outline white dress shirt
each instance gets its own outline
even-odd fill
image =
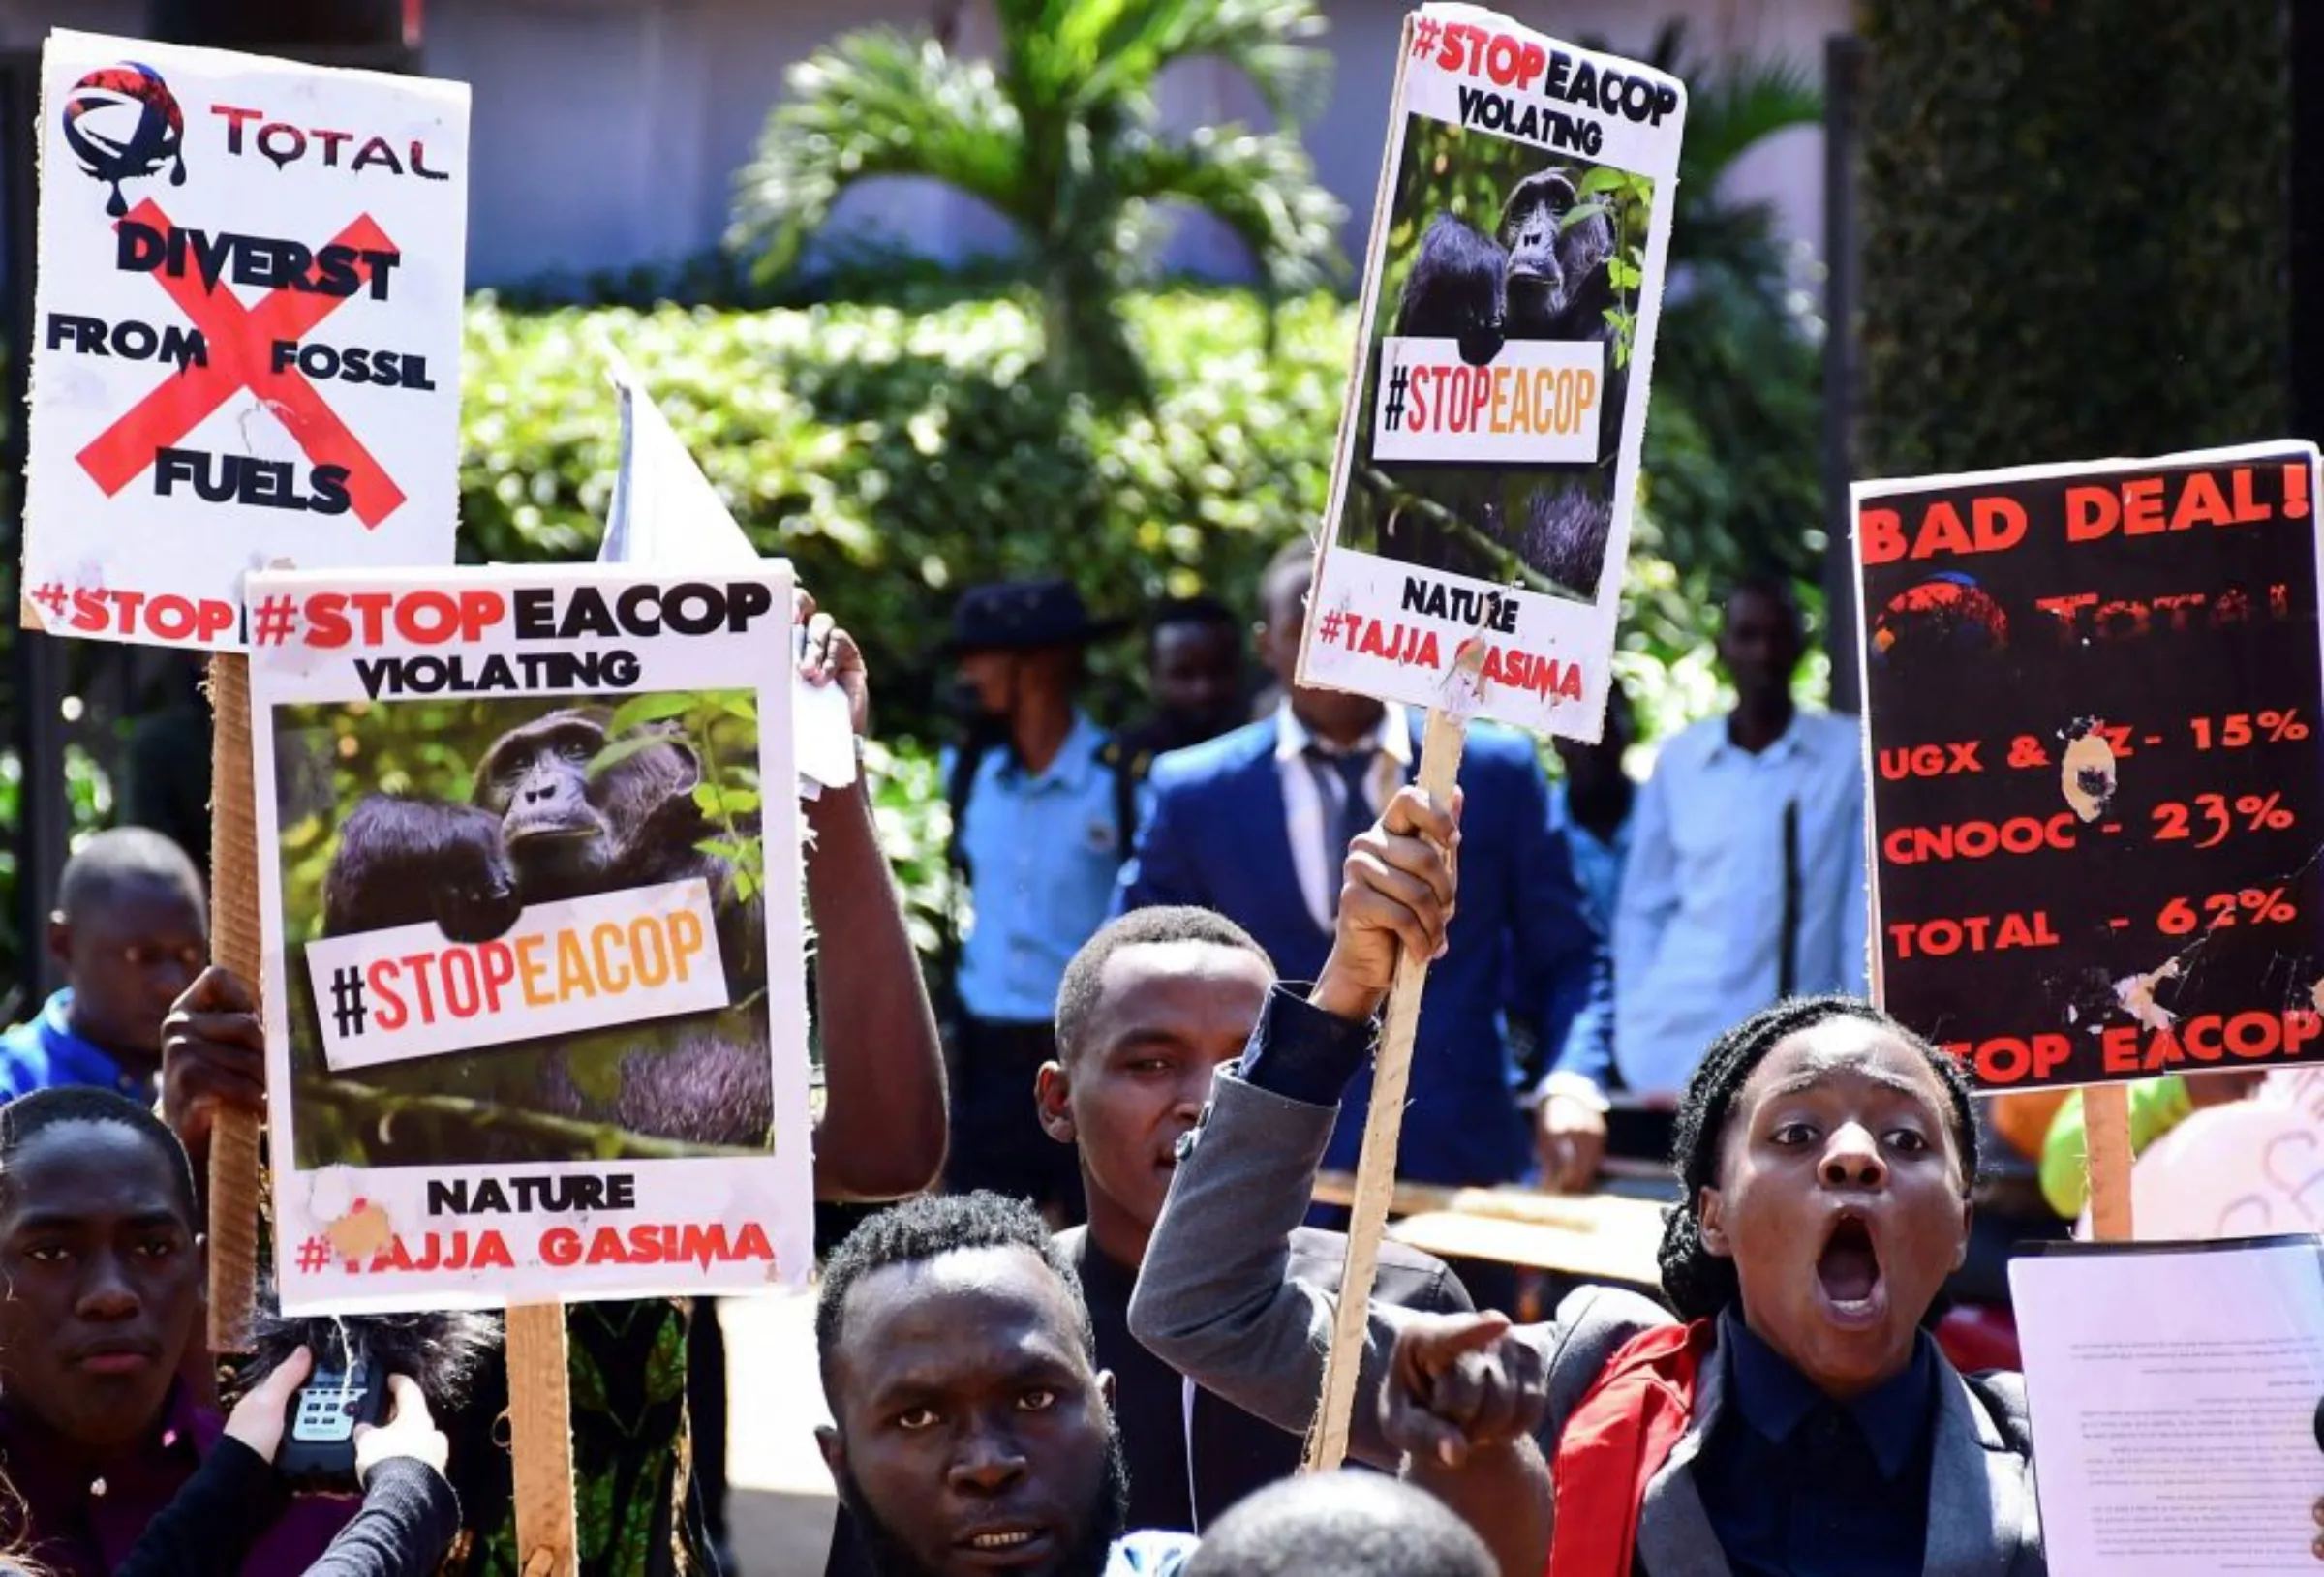
[[[1756,756],[1730,743],[1724,715],[1697,723],[1666,744],[1637,804],[1614,927],[1615,1060],[1625,1083],[1637,1094],[1677,1093],[1715,1037],[1776,1000],[1781,970],[1785,808],[1798,806],[1798,905],[1793,993],[1865,992],[1867,977],[1863,766],[1860,737],[1852,718],[1802,712],[1775,743]]]
[[[1375,816],[1405,782],[1413,758],[1410,728],[1401,707],[1388,703],[1376,727],[1345,750],[1314,737],[1294,714],[1287,695],[1276,707],[1277,742],[1275,756],[1284,793],[1288,837],[1302,898],[1319,930],[1331,930],[1343,875],[1339,862],[1326,862],[1323,844],[1326,827],[1334,826],[1343,809],[1345,784],[1337,773],[1316,772],[1306,753],[1311,744],[1326,754],[1372,753],[1375,762],[1364,786]]]

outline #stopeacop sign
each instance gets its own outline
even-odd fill
[[[240,578],[253,568],[417,565],[450,561],[456,515],[458,379],[467,201],[468,92],[466,86],[59,31],[48,38],[43,60],[39,228],[21,613],[25,627],[60,634],[206,649],[244,649]]]
[[[686,576],[620,566],[258,574],[250,579],[254,738],[278,1284],[287,1310],[348,1312],[746,1290],[811,1270],[812,1216],[799,814],[792,751],[791,575],[784,561]]]
[[[1685,105],[1683,85],[1650,68],[1556,42],[1473,6],[1431,4],[1408,17],[1361,302],[1362,340],[1343,416],[1323,553],[1300,653],[1300,681],[1593,741],[1602,723],[1640,450]]]

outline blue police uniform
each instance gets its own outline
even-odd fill
[[[1106,920],[1125,849],[1116,769],[1109,737],[1078,710],[1073,728],[1046,769],[1029,774],[1010,748],[992,749],[977,763],[963,810],[959,846],[967,870],[973,922],[963,943],[957,988],[963,1014],[958,1029],[948,1184],[955,1192],[986,1187],[1078,1211],[1079,1172],[1073,1149],[1051,1140],[1038,1125],[1033,1084],[1040,1065],[1055,1056],[1054,1011],[1066,964]]]

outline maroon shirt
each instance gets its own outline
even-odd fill
[[[0,1471],[20,1500],[24,1510],[0,1512],[0,1548],[22,1536],[23,1554],[52,1577],[109,1577],[152,1518],[174,1497],[224,1435],[224,1419],[217,1411],[197,1405],[182,1382],[173,1387],[159,1427],[133,1458],[94,1482],[64,1471],[43,1426],[14,1414],[0,1400]],[[242,1577],[300,1577],[361,1505],[356,1499],[285,1496],[239,1567]],[[250,1530],[221,1531],[221,1536],[250,1538]]]

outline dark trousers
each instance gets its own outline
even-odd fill
[[[950,1073],[950,1136],[945,1191],[957,1194],[983,1189],[1029,1200],[1063,1225],[1079,1225],[1086,1213],[1076,1149],[1052,1139],[1040,1126],[1035,1093],[1038,1069],[1056,1054],[1054,1029],[1049,1023],[1002,1023],[963,1016],[954,1033]]]

